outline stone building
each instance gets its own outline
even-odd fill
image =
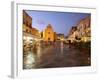
[[[77,31],[77,26],[72,26],[72,27],[69,32],[67,40],[69,40],[71,43],[75,41],[78,34]]]
[[[46,41],[54,41],[55,37],[54,39],[54,31],[51,24],[48,24],[46,28],[43,32],[43,40]]]
[[[22,34],[26,34],[24,36],[26,35],[31,36],[34,38],[35,37],[33,36],[38,37],[40,36],[39,31],[35,28],[32,27],[32,19],[23,9],[23,31],[24,33]]]
[[[77,37],[81,38],[81,40],[85,42],[90,41],[91,37],[91,17],[89,16],[85,18],[80,21],[77,26],[77,29],[79,33],[79,36]]]
[[[73,34],[77,29],[77,26],[72,26],[72,27],[69,32],[69,35]]]
[[[29,27],[32,28],[32,19],[23,9],[23,24],[24,24]]]
[[[54,41],[58,40],[57,39],[57,34],[58,33],[54,32]]]
[[[67,40],[70,40],[72,42],[76,41],[79,42],[77,41],[81,42],[79,41],[87,42],[91,40],[91,26],[90,28],[91,24],[90,26],[91,22],[90,24],[91,20],[91,17],[89,16],[79,21],[76,27],[72,27],[69,33]]]
[[[32,23],[32,19],[23,9],[23,31],[27,33],[31,33]]]
[[[60,33],[58,34],[57,35],[57,40],[64,40],[64,34]]]
[[[39,29],[38,31],[36,28],[32,28],[31,31],[32,35],[40,37]]]

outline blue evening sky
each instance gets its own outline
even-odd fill
[[[26,11],[32,18],[32,27],[34,27],[40,31],[42,31],[46,28],[48,24],[51,24],[55,32],[59,33],[63,33],[66,37],[68,33],[72,26],[76,26],[80,20],[90,15],[89,13],[79,13],[71,12],[73,13],[69,12],[59,12],[45,11],[40,11],[26,10]]]

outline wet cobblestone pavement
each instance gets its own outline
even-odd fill
[[[34,60],[31,64],[30,63],[31,68],[49,68],[64,67],[70,67],[85,66],[90,66],[91,64],[91,58],[90,51],[86,49],[85,50],[83,49],[80,50],[74,47],[75,46],[70,46],[70,45],[57,42],[56,43],[47,48],[44,49],[44,51],[40,48],[37,50],[41,50],[35,55]],[[24,63],[24,67],[25,66],[28,64]],[[28,55],[27,53],[26,58]],[[33,54],[32,52],[31,54]]]

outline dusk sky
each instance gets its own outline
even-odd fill
[[[53,28],[54,31],[58,33],[63,33],[66,37],[68,33],[72,26],[76,26],[80,20],[90,15],[89,13],[77,13],[73,12],[75,13],[67,12],[58,12],[44,11],[35,11],[31,10],[33,11],[29,10],[26,10],[26,11],[32,18],[32,27],[34,27],[40,31],[42,31],[46,28],[48,24],[51,24]]]

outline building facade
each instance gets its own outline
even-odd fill
[[[77,37],[81,38],[81,41],[86,42],[91,40],[91,17],[89,16],[81,20],[77,26],[77,29],[79,33],[79,36]]]
[[[78,33],[77,32],[77,26],[72,26],[72,27],[68,35],[67,41],[68,39],[71,43],[75,41]]]
[[[72,42],[76,42],[74,41],[79,42],[77,41],[81,42],[79,41],[86,42],[91,41],[91,26],[90,28],[91,24],[91,17],[89,16],[85,18],[81,20],[80,20],[76,27],[72,27],[70,31],[67,39],[71,41]]]
[[[57,40],[61,40],[59,41],[64,40],[64,34],[59,33],[58,35],[57,33]]]
[[[55,37],[54,39],[54,31],[51,25],[52,24],[48,24],[46,28],[43,32],[43,40],[46,41],[54,41]]]
[[[32,23],[32,19],[23,9],[23,31],[27,33],[30,33],[31,34]]]
[[[57,34],[58,33],[54,32],[54,41],[58,40],[57,39]]]
[[[34,38],[35,37],[36,38],[40,37],[39,31],[35,28],[32,27],[32,19],[23,9],[23,32],[24,36],[30,36]]]
[[[32,28],[31,31],[32,35],[40,37],[39,29],[38,31],[36,28]]]

